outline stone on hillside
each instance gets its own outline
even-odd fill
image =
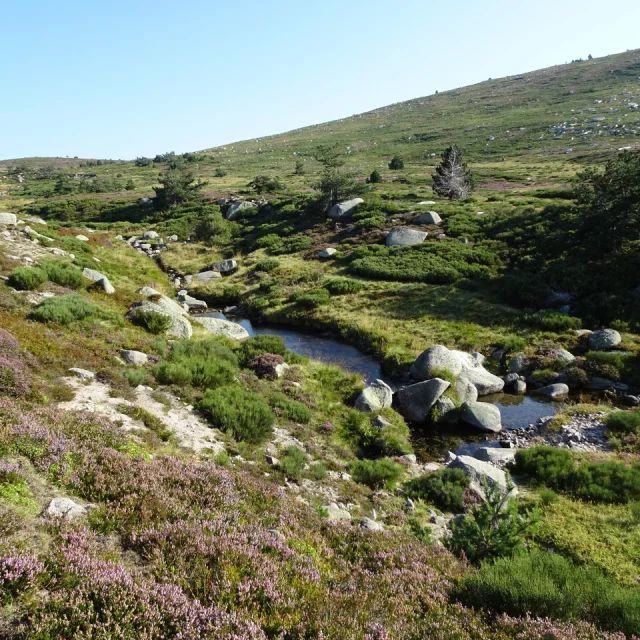
[[[575,360],[575,356],[572,354],[567,350],[563,348],[559,348],[561,349],[558,349],[556,357],[561,360],[567,363],[571,363]]]
[[[513,448],[480,447],[475,451],[473,457],[479,460],[499,465],[503,465],[514,461],[517,449]]]
[[[396,393],[396,397],[398,401],[401,412],[408,421],[415,423],[421,423],[426,422],[434,406],[438,400],[451,384],[447,381],[438,378],[434,378],[429,380],[405,387]]]
[[[513,496],[517,494],[517,490],[514,486],[510,492],[506,473],[492,464],[477,459],[470,456],[461,455],[455,457],[448,465],[449,468],[455,468],[460,469],[470,478],[471,482],[482,489],[485,479],[489,486],[497,487],[503,495],[509,493]]]
[[[76,239],[83,242],[88,242],[89,240],[90,239],[86,236],[81,234],[79,234],[75,236]]]
[[[351,520],[351,514],[346,510],[341,508],[335,503],[332,503],[323,507],[326,511],[328,520]]]
[[[390,426],[392,423],[387,420],[381,416],[379,415],[372,420],[373,427],[374,426],[381,428],[388,426]]]
[[[471,402],[476,402],[478,397],[478,391],[474,385],[464,375],[460,375],[454,384],[454,390],[460,403]]]
[[[227,210],[225,215],[228,220],[232,220],[236,217],[238,213],[247,208],[255,207],[254,203],[247,201],[236,201],[231,204]]]
[[[223,206],[227,204],[229,199],[223,198],[216,200],[216,204],[219,206]]]
[[[514,388],[514,393],[518,395],[522,395],[526,394],[527,388],[526,382],[522,380],[518,380],[515,385]]]
[[[139,288],[136,292],[136,294],[140,295],[146,298],[161,296],[162,294],[157,290],[147,286]]]
[[[123,360],[128,364],[136,366],[142,366],[148,363],[148,356],[144,353],[139,351],[122,349],[119,353]]]
[[[502,430],[501,417],[500,411],[498,407],[492,404],[481,402],[466,402],[461,406],[460,417],[463,422],[482,431],[496,433]]]
[[[153,231],[148,231],[144,232],[142,238],[145,239],[155,239],[159,238],[159,234],[155,231],[151,230]]]
[[[363,199],[358,197],[335,204],[329,212],[328,216],[332,219],[341,219],[350,216],[358,205],[364,202]]]
[[[367,517],[365,517],[361,520],[360,527],[366,529],[373,531],[380,531],[384,530],[384,526],[380,523]]]
[[[95,379],[95,373],[81,368],[70,368],[68,371],[73,374],[77,377],[84,381],[89,381]]]
[[[440,216],[437,212],[433,211],[428,211],[418,215],[414,220],[414,224],[423,225],[436,225],[441,224],[442,220]]]
[[[422,244],[427,236],[427,232],[411,229],[407,227],[395,227],[387,236],[385,242],[387,246],[409,246]]]
[[[15,214],[6,212],[2,212],[0,215],[0,225],[6,225],[17,226],[17,218]]]
[[[192,327],[186,316],[186,312],[176,303],[163,296],[157,303],[146,300],[134,303],[131,307],[126,317],[131,321],[135,319],[138,314],[143,313],[152,313],[168,317],[172,322],[166,333],[168,336],[179,339],[189,339],[192,335]],[[174,307],[166,304],[167,299]],[[164,306],[162,303],[163,299],[165,302]]]
[[[250,337],[246,329],[238,324],[223,319],[204,317],[197,317],[195,321],[213,335],[221,335],[234,340],[240,340]]]
[[[42,514],[52,518],[70,520],[86,515],[87,511],[87,507],[79,504],[68,498],[53,498]]]
[[[445,416],[456,408],[454,403],[452,399],[447,396],[443,395],[437,400],[434,406],[434,410],[438,413],[440,419]]]
[[[603,350],[615,347],[621,343],[621,336],[616,330],[610,329],[603,329],[601,330],[595,331],[589,335],[589,345],[594,350]]]
[[[178,237],[176,234],[172,234],[167,237],[167,240],[170,242],[176,242],[178,241]]]
[[[566,397],[569,393],[569,388],[566,384],[562,383],[556,383],[534,390],[535,391],[532,393],[553,399]]]
[[[508,364],[509,370],[512,373],[521,374],[525,368],[525,364],[526,360],[524,354],[518,354],[511,358]]]
[[[199,284],[207,284],[211,282],[216,279],[222,278],[221,272],[209,270],[195,274],[192,276],[190,281]]]
[[[332,257],[332,256],[338,252],[335,248],[328,247],[318,252],[318,257],[324,259]]]
[[[393,398],[393,391],[384,381],[377,379],[363,390],[358,397],[355,403],[355,408],[361,411],[368,412],[372,412],[379,411],[385,408],[391,407]]]
[[[108,279],[108,278],[105,277],[100,280],[99,280],[97,284],[102,287],[105,293],[111,295],[115,293],[116,291],[115,289]]]
[[[461,361],[462,367],[461,375],[468,379],[476,388],[479,396],[483,396],[502,391],[504,387],[504,381],[500,378],[492,374],[488,371],[475,359],[469,353],[453,350],[450,352]]]
[[[237,260],[230,259],[214,263],[208,266],[206,270],[223,273],[227,273],[236,270],[238,266]]]
[[[31,224],[38,224],[42,225],[47,226],[47,222],[41,218],[37,217],[30,217],[26,219],[26,223],[27,222]]]
[[[95,270],[87,268],[83,268],[83,276],[92,281],[100,284],[106,293],[111,294],[115,293],[115,289],[110,282],[107,277],[107,276]]]
[[[440,371],[446,371],[455,376],[459,375],[462,369],[462,364],[456,357],[452,355],[450,350],[442,345],[433,345],[419,355],[410,368],[410,373],[411,377],[417,380],[427,380],[432,378]]]
[[[209,307],[205,301],[197,299],[189,295],[185,292],[180,292],[177,297],[178,300],[183,303],[186,304],[189,310],[205,310]]]

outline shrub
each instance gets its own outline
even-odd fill
[[[9,278],[7,284],[12,287],[19,290],[31,290],[35,289],[48,280],[47,275],[45,271],[38,267],[17,267],[9,274]]]
[[[131,317],[132,322],[137,325],[142,327],[151,334],[158,335],[166,333],[172,326],[173,322],[171,316],[148,309],[141,308],[136,310],[135,310]]]
[[[351,464],[350,468],[350,472],[355,482],[366,485],[373,489],[380,489],[384,487],[390,490],[395,486],[402,473],[402,466],[396,462],[388,458],[384,458],[376,460],[358,460]]]
[[[392,170],[400,170],[404,169],[404,161],[401,156],[395,155],[394,155],[388,165],[389,169]]]
[[[242,342],[238,350],[240,365],[247,366],[248,362],[257,356],[268,353],[284,356],[286,352],[284,341],[281,337],[273,335],[262,335],[248,338]]]
[[[274,380],[278,377],[276,368],[284,363],[284,359],[281,355],[266,353],[253,357],[247,364],[247,367],[255,372],[258,377]]]
[[[359,281],[351,279],[333,279],[328,281],[323,287],[328,290],[330,294],[336,296],[357,293],[363,289],[363,284]]]
[[[306,453],[296,446],[289,446],[286,451],[286,453],[280,461],[278,467],[287,476],[293,478],[297,478],[299,477],[307,462],[308,457]]]
[[[542,489],[539,494],[542,505],[548,506],[554,504],[555,504],[559,501],[559,497],[557,493],[551,489]]]
[[[132,387],[136,387],[140,385],[144,382],[146,375],[143,370],[126,370],[123,375],[127,379],[129,383]]]
[[[278,177],[271,177],[264,175],[258,175],[247,185],[251,187],[259,194],[266,193],[273,193],[284,190],[285,186]]]
[[[323,288],[321,289],[314,289],[298,294],[295,298],[297,304],[306,309],[314,309],[328,303],[330,298],[329,290]]]
[[[280,266],[280,262],[276,259],[266,259],[259,262],[255,265],[255,270],[262,272],[270,272],[276,269]]]
[[[434,472],[423,475],[406,483],[404,488],[409,497],[422,499],[447,511],[460,512],[464,510],[463,496],[466,488],[471,484],[468,477],[462,470],[445,468]]]
[[[78,294],[71,294],[46,299],[36,306],[29,315],[30,318],[40,322],[50,322],[62,325],[67,325],[75,321],[92,320],[104,320],[119,326],[123,324],[122,318],[117,314],[107,310]]]
[[[53,260],[45,261],[40,265],[42,269],[46,274],[48,280],[62,286],[68,287],[73,289],[77,289],[83,286],[86,281],[81,271],[69,264]]]
[[[370,175],[368,179],[369,184],[370,183],[380,183],[383,181],[382,176],[376,168]]]
[[[208,389],[197,407],[221,430],[226,432],[238,441],[244,441],[255,444],[262,442],[270,436],[274,420],[274,414],[265,400],[260,394],[243,390],[240,386],[231,385],[214,389]]]
[[[275,255],[290,254],[305,251],[311,248],[313,244],[313,239],[309,237],[302,236],[298,237],[286,238],[281,240],[280,244],[274,246],[269,250]]]
[[[605,421],[607,428],[611,431],[621,433],[637,433],[640,429],[640,411],[615,411],[607,416]]]
[[[311,467],[311,472],[314,480],[319,481],[325,478],[328,473],[326,468],[324,464],[320,462],[315,462]]]
[[[227,175],[227,171],[224,169],[220,167],[219,167],[215,169],[214,173],[215,177],[224,177]]]
[[[587,566],[576,566],[569,560],[553,552],[537,552],[483,563],[478,571],[466,573],[462,583],[455,594],[465,605],[513,616],[527,616],[574,621],[586,620],[605,630],[624,632],[629,636],[640,632],[640,592],[635,588],[621,586],[595,568]]]
[[[284,419],[299,423],[306,424],[311,422],[313,415],[310,409],[304,403],[290,398],[282,394],[273,394],[269,400],[269,404],[275,409],[277,414],[281,415]]]

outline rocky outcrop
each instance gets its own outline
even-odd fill
[[[409,246],[422,244],[428,235],[427,232],[411,229],[407,227],[398,227],[391,230],[387,236],[385,242],[387,246]]]
[[[589,346],[594,350],[606,350],[618,346],[621,342],[622,339],[620,333],[612,329],[602,329],[591,333],[588,338]]]
[[[405,387],[401,389],[395,394],[402,414],[408,421],[419,424],[427,421],[433,408],[438,400],[449,387],[450,383],[439,378],[432,378],[432,379]]]
[[[353,199],[335,204],[330,210],[328,215],[330,219],[338,220],[350,216],[355,210],[358,205],[365,201],[361,198],[353,198]]]
[[[240,340],[250,337],[246,329],[238,324],[223,319],[204,317],[196,317],[195,322],[206,329],[210,333],[214,335],[220,335],[235,340]]]
[[[533,393],[552,399],[559,399],[567,397],[569,393],[569,388],[566,384],[562,383],[556,383],[534,390]]]
[[[2,212],[0,215],[0,225],[15,226],[17,225],[17,218],[15,214],[6,212]]]
[[[496,433],[502,431],[501,416],[500,411],[498,407],[492,404],[481,402],[466,402],[461,406],[460,413],[460,417],[462,421],[471,426],[485,432]]]
[[[119,352],[122,359],[128,364],[136,366],[143,366],[147,364],[148,360],[148,356],[144,353],[139,351],[133,350],[128,350],[124,349]]]
[[[391,407],[393,398],[393,391],[384,381],[377,379],[363,390],[358,397],[355,403],[355,408],[361,411],[372,413],[371,412],[379,411],[385,408]]]
[[[229,273],[237,269],[238,265],[237,261],[232,259],[228,259],[214,263],[208,266],[207,270],[216,272],[225,273]]]
[[[146,300],[134,303],[127,314],[127,319],[131,321],[136,321],[138,314],[151,313],[162,315],[171,319],[171,323],[166,335],[178,339],[189,339],[192,335],[192,327],[186,315],[186,313],[178,304],[163,296],[156,302]]]
[[[489,486],[496,487],[504,495],[508,493],[516,496],[517,490],[509,481],[505,472],[492,464],[482,461],[470,456],[461,455],[455,457],[448,465],[449,468],[461,469],[470,479],[473,485],[481,489],[486,481]]]
[[[245,201],[235,201],[230,205],[226,211],[225,216],[228,220],[233,220],[242,210],[256,206],[253,202]]]
[[[414,220],[414,224],[421,225],[436,225],[441,224],[442,220],[440,216],[437,212],[433,211],[428,211],[418,215]]]

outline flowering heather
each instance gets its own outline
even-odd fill
[[[4,557],[0,557],[0,601],[7,597],[13,597],[20,593],[25,591],[35,585],[38,575],[44,571],[44,565],[31,555],[9,555]]]
[[[15,338],[8,332],[4,329],[0,329],[0,394],[5,394],[13,396],[20,396],[28,394],[31,389],[33,378],[28,365],[33,364],[33,358],[28,354],[21,351],[19,344]]]

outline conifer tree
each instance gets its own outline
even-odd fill
[[[442,197],[446,197],[452,200],[457,200],[464,199],[470,194],[473,189],[473,178],[471,172],[462,158],[462,155],[458,146],[452,145],[443,152],[440,165],[436,168],[436,172],[432,175],[433,179],[433,191]]]

